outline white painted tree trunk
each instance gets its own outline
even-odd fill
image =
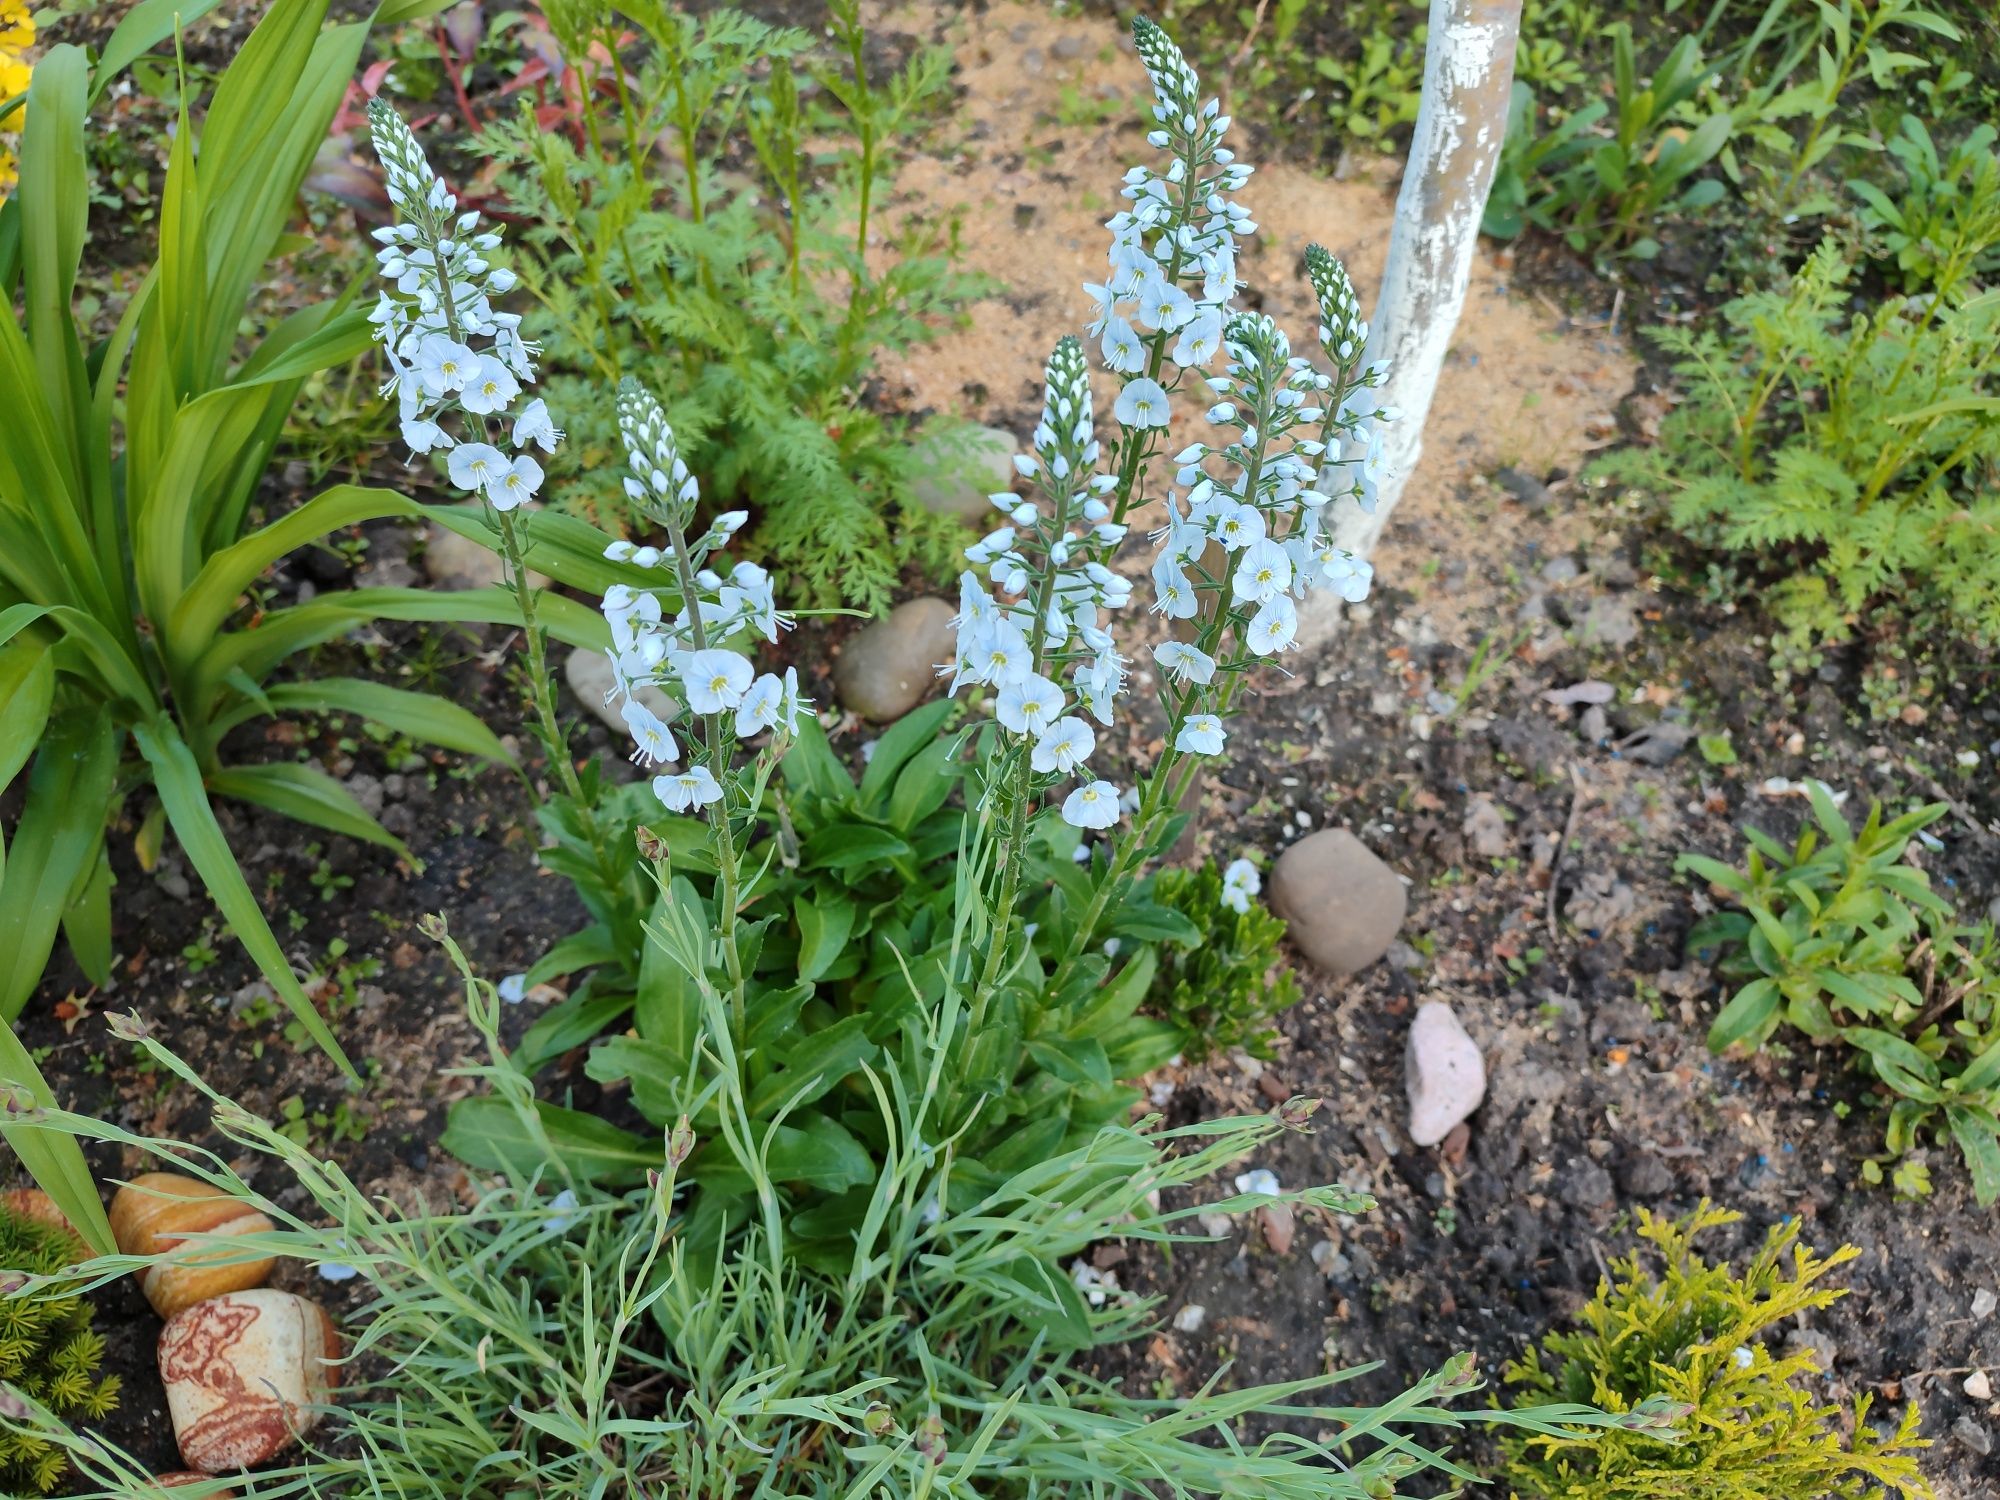
[[[1476,243],[1506,126],[1523,0],[1431,0],[1426,60],[1419,113],[1398,198],[1383,282],[1371,323],[1368,357],[1391,362],[1380,400],[1402,414],[1384,428],[1386,471],[1373,514],[1343,501],[1330,529],[1336,544],[1365,558],[1371,553],[1420,457],[1423,427],[1468,289]],[[1338,626],[1340,599],[1327,589],[1309,597],[1301,613],[1301,639],[1308,644],[1328,638]]]

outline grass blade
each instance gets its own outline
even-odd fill
[[[82,495],[81,435],[87,423],[90,390],[71,306],[87,225],[89,172],[84,149],[87,67],[83,51],[67,44],[53,47],[35,66],[29,91],[20,174],[24,303],[28,332],[49,409],[61,439],[73,495]]]
[[[62,918],[62,929],[74,957],[92,983],[101,989],[109,984],[112,959],[111,915],[110,906],[111,872],[101,839],[96,854]]]

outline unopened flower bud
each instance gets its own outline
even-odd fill
[[[1449,1397],[1474,1388],[1481,1382],[1475,1358],[1470,1352],[1462,1352],[1451,1357],[1446,1363],[1441,1374],[1438,1392],[1441,1396]]]
[[[1323,1100],[1304,1096],[1294,1096],[1279,1106],[1276,1113],[1280,1123],[1288,1129],[1304,1131],[1311,1116],[1321,1107]]]
[[[448,926],[441,913],[426,913],[419,918],[418,927],[421,933],[432,940],[438,942],[444,941],[448,935]]]
[[[872,1401],[863,1414],[863,1427],[870,1435],[879,1439],[887,1436],[896,1429],[893,1414],[885,1404]]]
[[[126,1012],[112,1012],[107,1017],[107,1025],[114,1036],[122,1040],[136,1043],[144,1040],[152,1034],[152,1027],[142,1019],[137,1010]]]
[[[683,1114],[674,1126],[668,1141],[668,1162],[677,1168],[689,1158],[696,1144],[696,1138],[688,1117]]]
[[[635,840],[640,857],[650,862],[660,861],[667,856],[668,849],[665,841],[649,828],[641,825],[636,832]]]

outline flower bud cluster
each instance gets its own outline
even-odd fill
[[[1036,791],[1074,778],[1078,783],[1060,805],[1065,820],[1078,827],[1103,828],[1119,819],[1120,789],[1093,776],[1086,764],[1097,743],[1091,720],[1108,727],[1126,683],[1125,662],[1105,624],[1105,613],[1122,608],[1131,597],[1131,583],[1108,565],[1127,529],[1113,519],[1106,498],[1116,478],[1096,472],[1100,457],[1086,357],[1077,339],[1065,337],[1047,362],[1045,406],[1029,452],[1014,460],[1021,478],[1036,482],[1041,502],[1003,492],[990,497],[1007,522],[966,551],[968,559],[987,573],[963,572],[954,662],[945,667],[953,694],[968,683],[989,686],[997,693],[996,717],[1006,744],[1028,757],[1030,785]]]
[[[383,166],[389,199],[399,212],[399,222],[376,231],[379,272],[388,284],[369,317],[393,371],[384,393],[398,396],[402,436],[414,454],[445,452],[450,483],[505,512],[535,495],[545,475],[529,449],[552,453],[562,438],[540,397],[516,408],[524,386],[534,383],[536,346],[520,337],[521,316],[496,310],[491,300],[513,289],[515,277],[486,258],[501,244],[499,235],[479,231],[479,213],[457,213],[457,199],[433,170],[409,127],[385,101],[375,100],[367,110],[372,141]],[[509,424],[510,453],[492,442],[493,428]]]
[[[635,742],[632,760],[651,767],[682,759],[672,725],[684,716],[699,726],[686,767],[654,776],[653,790],[670,812],[696,811],[724,800],[724,782],[737,742],[769,731],[783,743],[795,735],[797,717],[811,705],[799,695],[796,669],[759,675],[737,640],[757,637],[771,643],[793,622],[777,609],[773,585],[765,569],[747,560],[731,563],[723,552],[747,517],[741,510],[721,514],[691,541],[687,535],[699,502],[699,483],[686,467],[657,400],[629,378],[621,385],[617,412],[631,471],[625,482],[628,496],[668,534],[664,547],[616,541],[604,550],[608,559],[667,571],[660,590],[616,584],[603,597],[602,612],[613,638],[614,698]],[[641,701],[641,688],[659,687],[671,693],[675,705],[664,719]],[[669,617],[663,594],[674,600],[678,611]]]
[[[1374,512],[1387,463],[1381,426],[1397,417],[1396,408],[1381,405],[1377,393],[1387,379],[1387,361],[1366,362],[1369,325],[1360,315],[1360,303],[1343,264],[1322,246],[1309,244],[1304,258],[1320,311],[1319,339],[1336,366],[1337,397],[1331,404],[1321,439],[1329,454],[1316,488],[1330,500],[1350,497],[1369,513]],[[1333,470],[1335,464],[1344,466],[1344,473]]]
[[[1347,462],[1328,450],[1329,414],[1369,382],[1370,373],[1328,375],[1292,352],[1288,337],[1270,317],[1259,314],[1235,317],[1226,333],[1227,372],[1206,382],[1218,399],[1206,419],[1233,436],[1220,445],[1195,443],[1176,455],[1180,495],[1170,492],[1152,571],[1157,611],[1174,620],[1196,622],[1194,640],[1170,640],[1155,649],[1176,750],[1213,755],[1224,749],[1228,679],[1296,644],[1299,602],[1313,587],[1331,587],[1351,602],[1365,597],[1373,573],[1366,562],[1333,545],[1321,524],[1330,497],[1321,480]]]
[[[1248,211],[1228,195],[1241,191],[1252,171],[1221,144],[1230,123],[1214,99],[1201,103],[1198,79],[1177,47],[1158,26],[1141,18],[1133,23],[1138,49],[1156,94],[1149,142],[1170,154],[1165,173],[1137,165],[1126,174],[1122,193],[1133,205],[1107,222],[1112,238],[1106,283],[1085,285],[1095,309],[1087,331],[1099,340],[1103,362],[1125,382],[1112,411],[1130,441],[1142,443],[1168,423],[1168,394],[1185,370],[1208,368],[1219,351],[1236,288],[1237,239],[1256,230]],[[1177,371],[1162,382],[1163,363],[1170,359]]]

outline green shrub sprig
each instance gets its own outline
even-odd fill
[[[1802,655],[1824,644],[1850,640],[1869,617],[1893,609],[1918,630],[1990,648],[2000,637],[2000,487],[1993,482],[2000,455],[2000,406],[1988,389],[2000,354],[2000,291],[1952,302],[1940,297],[1890,301],[1870,311],[1849,312],[1850,267],[1830,240],[1819,247],[1788,288],[1740,297],[1721,309],[1721,331],[1661,328],[1653,336],[1672,356],[1686,395],[1661,424],[1657,445],[1616,453],[1598,471],[1669,498],[1669,517],[1692,541],[1725,554],[1748,576],[1772,575],[1765,602],[1782,630],[1781,654]]]
[[[1694,1246],[1701,1234],[1742,1217],[1704,1202],[1685,1219],[1669,1221],[1639,1209],[1641,1248],[1613,1262],[1574,1332],[1551,1332],[1502,1375],[1525,1399],[1586,1401],[1614,1414],[1648,1399],[1669,1401],[1682,1410],[1678,1443],[1617,1427],[1588,1436],[1503,1434],[1504,1479],[1516,1500],[1867,1500],[1888,1494],[1916,1499],[1931,1493],[1917,1466],[1919,1412],[1912,1402],[1890,1437],[1880,1435],[1868,1419],[1868,1396],[1846,1409],[1819,1402],[1807,1384],[1819,1374],[1811,1353],[1776,1354],[1762,1341],[1778,1324],[1836,1302],[1845,1292],[1821,1284],[1829,1273],[1860,1255],[1851,1245],[1824,1257],[1799,1243],[1800,1220],[1775,1225],[1742,1271],[1703,1259]]]
[[[99,1374],[105,1342],[92,1328],[92,1309],[74,1282],[64,1283],[58,1274],[82,1260],[88,1249],[66,1230],[0,1206],[0,1370],[0,1384],[67,1420],[97,1421],[116,1407],[120,1377]],[[45,1435],[10,1427],[0,1431],[0,1492],[49,1494],[69,1470],[68,1455]]]

